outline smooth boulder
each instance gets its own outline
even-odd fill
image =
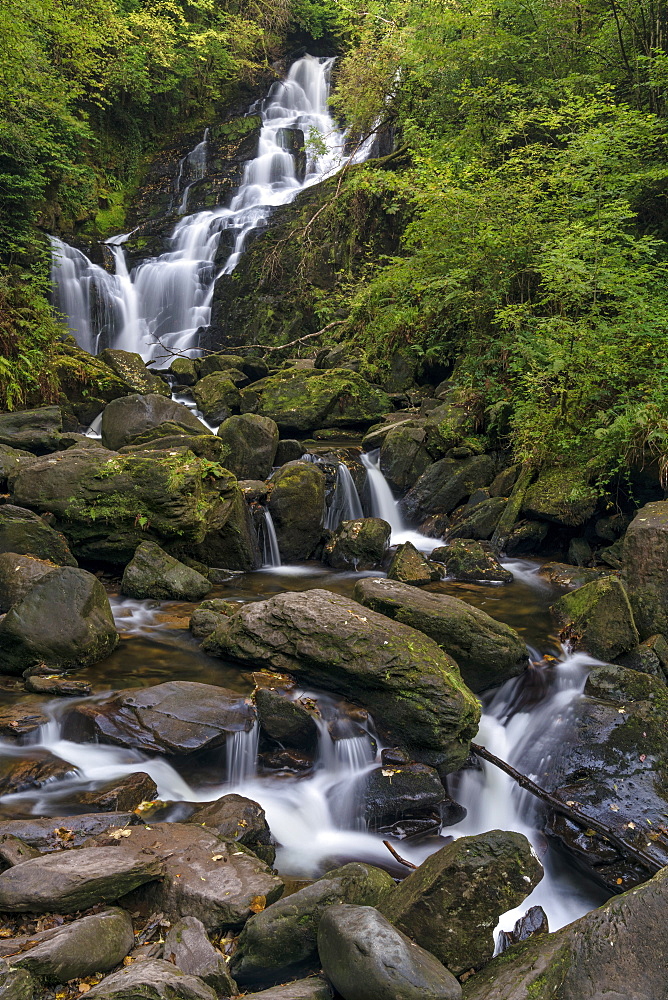
[[[384,437],[380,450],[380,468],[390,485],[396,490],[403,491],[413,486],[417,480],[434,461],[425,445],[426,433],[424,427],[405,425],[391,428]]]
[[[85,994],[91,1000],[218,1000],[214,990],[197,977],[184,973],[171,963],[163,960],[154,959],[136,962],[104,979]]]
[[[181,920],[173,924],[165,936],[163,958],[185,973],[199,978],[214,990],[219,998],[237,996],[238,989],[228,970],[228,965],[222,953],[213,947],[207,935],[205,927],[196,917],[184,916]]]
[[[477,540],[461,538],[454,541],[449,545],[440,547],[432,552],[430,558],[445,564],[448,578],[463,582],[483,582],[493,584],[503,584],[513,582],[513,573],[504,568],[496,557]]]
[[[5,613],[14,604],[25,597],[36,581],[56,568],[54,563],[28,556],[11,553],[0,553],[0,613]]]
[[[248,479],[265,480],[270,475],[276,455],[279,438],[278,426],[272,419],[255,414],[243,414],[230,417],[221,424],[217,433],[226,448],[225,465],[240,479]]]
[[[121,586],[121,591],[124,595],[138,599],[181,600],[194,602],[202,599],[211,589],[212,585],[206,577],[168,554],[154,542],[143,542],[136,549],[133,557],[124,570]]]
[[[47,560],[58,565],[77,566],[77,562],[70,550],[64,536],[50,527],[42,517],[30,510],[11,504],[0,505],[0,552],[19,554]]]
[[[106,406],[103,413],[101,430],[103,446],[115,452],[125,445],[130,444],[143,434],[167,422],[174,424],[184,433],[192,435],[209,433],[209,429],[185,406],[159,394],[150,393],[145,395],[136,394],[115,399]]]
[[[268,508],[273,520],[281,556],[284,562],[288,562],[311,558],[322,536],[325,504],[325,478],[321,470],[314,464],[299,461],[287,463],[278,470],[272,479],[273,487]]]
[[[313,714],[297,702],[290,700],[279,693],[268,688],[259,688],[255,694],[254,698],[259,721],[262,728],[270,737],[282,745],[308,750],[315,746],[318,736],[318,728]]]
[[[310,976],[310,977],[258,992],[246,993],[244,1000],[331,1000],[331,989],[325,979],[319,976]]]
[[[489,485],[494,475],[494,465],[492,459],[486,455],[469,456],[463,459],[443,458],[427,468],[401,502],[401,508],[410,522],[419,523],[431,515],[451,512],[477,489]]]
[[[562,597],[550,608],[560,628],[560,637],[574,649],[585,651],[602,660],[613,660],[638,646],[639,638],[629,600],[624,587],[616,577],[609,576],[593,581]]]
[[[379,518],[363,518],[341,522],[332,537],[327,543],[324,550],[324,560],[335,569],[353,569],[360,571],[375,569],[382,563],[390,541],[391,527],[387,522]]]
[[[276,853],[271,833],[264,810],[257,802],[235,793],[229,793],[216,800],[201,805],[189,818],[189,822],[208,828],[226,841],[238,842],[246,847],[270,866],[274,863]]]

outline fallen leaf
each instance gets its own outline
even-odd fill
[[[78,985],[78,989],[80,993],[86,993],[91,990],[91,986],[88,984],[83,982]]]
[[[129,955],[123,959],[123,964],[124,966],[128,966],[132,964],[135,960]]]
[[[220,854],[215,854],[217,855],[212,856],[212,861],[218,861],[223,860],[224,855]]]
[[[616,884],[621,885],[623,884],[623,879],[621,878],[617,878],[616,883]]]
[[[132,831],[129,829],[123,828],[119,828],[111,831],[108,835],[111,839],[118,840],[125,838],[130,837]]]
[[[611,804],[609,808],[610,808],[611,811],[617,812],[619,811],[619,807],[615,804]]]
[[[249,909],[254,913],[259,913],[263,911],[266,907],[266,897],[263,895],[257,895],[252,897],[250,902]]]

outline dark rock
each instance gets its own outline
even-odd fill
[[[623,544],[623,565],[622,578],[628,590],[641,640],[657,633],[668,634],[668,501],[658,501],[646,505],[639,510],[626,533]]]
[[[99,358],[117,375],[121,378],[131,392],[143,395],[153,393],[168,397],[172,396],[168,384],[163,379],[149,371],[138,353],[115,349],[107,348],[100,353]]]
[[[137,548],[132,559],[124,571],[120,590],[124,595],[140,599],[177,600],[194,601],[201,600],[211,589],[211,582],[202,575],[166,553],[155,542],[143,542]]]
[[[184,973],[197,977],[214,990],[218,998],[236,996],[239,992],[236,984],[229,974],[226,960],[221,952],[217,951],[210,942],[203,924],[196,917],[186,916],[171,927],[165,937],[164,950],[164,959],[172,963]]]
[[[493,480],[489,488],[489,493],[491,497],[509,497],[516,482],[520,471],[520,465],[512,465],[501,471]]]
[[[56,568],[55,564],[49,561],[38,559],[28,556],[6,552],[0,554],[0,614],[8,611],[12,605],[16,603],[26,595],[36,581]]]
[[[167,421],[188,435],[199,435],[208,433],[208,428],[198,420],[190,410],[183,405],[156,393],[144,395],[135,394],[117,399],[108,404],[104,411],[102,421],[102,442],[105,448],[116,451],[122,446],[135,442],[142,435]]]
[[[524,941],[537,934],[545,934],[549,932],[548,918],[541,906],[533,906],[527,910],[525,915],[516,921],[512,932],[501,931],[499,936],[498,951],[503,952],[512,945]]]
[[[609,576],[585,585],[559,599],[550,609],[559,625],[562,640],[568,642],[572,648],[585,651],[602,660],[611,660],[637,647],[639,639],[628,598],[622,585],[615,577]]]
[[[446,536],[451,539],[463,539],[488,540],[492,537],[507,503],[504,497],[486,499],[471,507],[465,508],[461,517],[452,520]]]
[[[536,518],[557,524],[563,527],[578,527],[584,524],[596,510],[597,492],[583,477],[582,469],[559,467],[542,471],[535,482],[528,487],[523,501],[522,512],[528,519]]]
[[[312,713],[296,701],[292,701],[280,694],[267,688],[260,688],[255,695],[255,701],[259,722],[265,732],[273,739],[280,743],[298,749],[311,750],[317,742],[318,728]]]
[[[76,801],[81,805],[93,807],[103,812],[134,811],[141,803],[154,801],[157,797],[157,786],[151,777],[147,773],[139,771],[130,774],[123,778],[119,779],[99,790],[79,793]]]
[[[225,619],[238,610],[238,605],[219,599],[212,599],[204,602],[195,609],[189,621],[189,627],[194,637],[201,639],[211,634]]]
[[[178,384],[185,386],[192,386],[198,380],[198,374],[195,361],[191,358],[177,357],[172,360],[170,367],[170,371],[174,376]]]
[[[498,584],[513,582],[513,574],[504,568],[495,556],[478,541],[467,539],[459,539],[448,545],[437,548],[431,554],[430,559],[444,563],[448,577],[457,581],[468,582],[484,582]]]
[[[597,557],[608,566],[615,570],[623,570],[623,562],[624,540],[619,538],[614,544],[598,550]]]
[[[396,581],[413,586],[421,586],[439,579],[440,575],[438,571],[415,547],[412,542],[408,541],[399,545],[394,554],[387,573],[388,579]]]
[[[518,633],[479,610],[452,596],[422,591],[394,581],[379,579],[366,579],[357,583],[354,593],[355,598],[374,611],[419,630],[430,637],[455,659],[467,684],[475,691],[480,691],[522,672],[528,662],[527,648]]]
[[[577,566],[581,567],[590,565],[593,557],[593,553],[588,541],[584,538],[572,538],[569,544],[568,553],[568,561]]]
[[[217,1000],[216,993],[199,978],[182,972],[169,962],[152,959],[137,962],[107,977],[89,991],[87,995],[91,1000],[148,1000]]]
[[[203,540],[193,551],[206,564],[215,567],[244,572],[259,568],[262,562],[257,535],[248,505],[241,491],[235,484],[228,500],[219,506],[216,514],[207,518],[207,530]]]
[[[275,458],[275,465],[280,466],[293,461],[298,461],[304,453],[304,448],[300,441],[293,439],[283,439],[278,442]]]
[[[266,751],[261,754],[261,760],[264,767],[271,770],[286,771],[296,773],[312,771],[315,761],[312,755],[293,750],[283,749],[272,751]]]
[[[7,740],[16,740],[22,742],[21,738],[36,732],[40,727],[50,721],[43,711],[44,703],[42,699],[37,698],[23,697],[20,703],[0,706],[0,738]]]
[[[279,982],[316,966],[318,957],[317,946],[318,926],[323,915],[332,904],[347,902],[366,904],[376,904],[384,893],[393,891],[394,883],[390,876],[380,869],[364,864],[352,863],[328,873],[317,881],[280,900],[260,913],[251,917],[241,934],[231,964],[231,972],[242,985]]]
[[[282,559],[286,562],[310,558],[322,537],[325,500],[325,477],[317,466],[304,462],[292,462],[282,466],[273,476],[273,488],[269,508],[274,524]]]
[[[244,414],[230,417],[221,424],[218,430],[218,436],[222,441],[226,449],[224,464],[240,479],[248,479],[265,480],[271,473],[278,445],[279,432],[276,423],[269,418],[253,414]]]
[[[0,552],[20,554],[49,561],[58,565],[76,566],[77,564],[63,536],[54,530],[40,517],[32,511],[16,506],[8,504],[0,506]]]
[[[85,682],[69,679],[67,675],[59,674],[42,675],[38,674],[30,675],[30,671],[24,672],[26,691],[58,697],[85,697],[91,693],[91,685]]]
[[[345,1000],[413,1000],[457,1000],[461,995],[461,987],[453,975],[431,954],[413,942],[389,923],[378,910],[370,906],[344,905],[330,906],[320,922],[318,934],[318,949],[325,974]]]
[[[472,968],[479,968],[492,958],[494,951],[493,929],[502,913],[520,904],[542,878],[543,870],[528,840],[521,834],[496,830],[480,835],[460,838],[433,854],[403,881],[380,905],[381,911],[399,928],[424,947],[428,944],[430,951],[457,976]]]
[[[432,515],[424,520],[419,526],[420,533],[430,538],[437,539],[443,539],[450,525],[450,518],[445,514]]]
[[[203,379],[213,374],[225,373],[242,367],[242,359],[234,354],[214,353],[197,360],[196,364],[198,369],[200,379]]]
[[[478,455],[463,459],[444,458],[430,466],[421,476],[401,502],[404,513],[412,522],[420,522],[431,515],[451,512],[477,489],[488,485],[493,477],[493,463],[491,457],[484,455]]]
[[[401,492],[413,486],[426,469],[432,464],[433,460],[425,446],[426,433],[423,427],[404,425],[391,428],[383,440],[380,452],[380,467],[391,487]]]
[[[324,559],[328,564],[338,569],[355,569],[361,571],[377,568],[382,562],[390,540],[391,528],[387,522],[379,518],[363,518],[349,521],[342,521],[332,537],[325,546]]]
[[[49,932],[49,936],[27,952],[9,959],[11,965],[25,969],[34,975],[49,982],[64,983],[76,978],[86,977],[98,972],[106,972],[118,965],[133,947],[134,941],[132,922],[128,912],[119,908],[112,908],[79,919]]]
[[[14,605],[0,622],[0,670],[6,673],[18,674],[40,662],[66,668],[84,666],[97,662],[110,654],[119,642],[106,590],[95,577],[86,571],[69,567],[59,567],[36,581],[24,598]]]
[[[31,788],[39,788],[51,781],[65,778],[76,770],[72,765],[46,751],[37,749],[28,751],[21,759],[13,757],[5,757],[0,759],[0,796],[25,791]]]
[[[22,459],[32,459],[33,457],[30,452],[0,444],[0,492],[6,492],[8,485],[8,481],[14,473],[18,471]]]
[[[275,860],[275,849],[272,844],[272,837],[264,811],[258,803],[232,792],[195,810],[189,821],[208,828],[225,840],[242,844],[270,866]]]
[[[446,799],[446,792],[436,771],[424,765],[418,764],[409,764],[398,766],[384,765],[373,770],[364,778],[362,795],[365,820],[372,830],[392,823],[405,816],[432,811],[440,806]]]
[[[211,433],[194,434],[190,435],[185,433],[174,423],[166,422],[151,430],[146,432],[135,439],[136,443],[122,446],[119,450],[119,454],[149,453],[153,451],[172,452],[178,449],[186,449],[190,451],[196,456],[224,465],[224,459],[226,452],[222,441]]]
[[[624,655],[617,657],[617,662],[626,668],[650,674],[664,680],[664,673],[661,660],[655,648],[654,643],[645,641]]]
[[[9,912],[75,912],[102,902],[112,902],[138,886],[160,877],[165,869],[160,858],[123,845],[111,848],[94,847],[50,854],[29,860],[0,874],[0,909]]]
[[[240,400],[239,390],[229,376],[230,372],[216,372],[201,379],[193,388],[193,394],[198,407],[208,421],[214,424],[225,421],[234,410],[239,410]]]
[[[548,534],[548,524],[536,521],[522,521],[515,524],[508,537],[505,548],[507,556],[533,555],[539,551]]]
[[[43,454],[55,451],[60,447],[60,434],[62,430],[62,416],[59,406],[46,406],[31,410],[23,410],[0,413],[0,445],[5,445],[15,449],[22,449],[35,454]]]
[[[108,830],[126,828],[141,823],[134,813],[94,813],[63,817],[30,818],[11,820],[0,820],[0,837],[14,837],[24,841],[41,853],[79,847],[87,840]]]
[[[372,704],[376,723],[417,760],[454,769],[466,758],[468,742],[477,724],[479,709],[477,702],[462,682],[455,664],[426,636],[338,595],[322,590],[314,590],[304,593],[286,593],[265,601],[246,605],[204,641],[204,648],[211,654],[287,673],[365,704]]]

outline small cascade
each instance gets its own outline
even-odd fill
[[[115,341],[116,331],[122,327],[123,301],[117,277],[89,260],[82,252],[51,236],[52,260],[51,277],[53,289],[53,302],[56,309],[68,319],[70,330],[80,346],[94,355]]]
[[[178,209],[179,214],[184,215],[187,210],[188,199],[191,187],[197,181],[203,179],[206,173],[209,128],[206,128],[201,142],[179,162],[179,170],[175,186],[175,195],[181,193],[184,177],[189,180],[183,189],[182,196]]]
[[[279,567],[282,565],[278,541],[273,520],[269,511],[265,508],[264,515],[262,546],[263,550],[263,568],[268,568]]]
[[[336,530],[342,521],[357,519],[364,516],[358,492],[349,469],[345,463],[339,463],[337,473],[334,495],[330,506],[327,511],[325,522],[325,529]]]
[[[394,546],[409,541],[419,550],[429,553],[438,545],[439,539],[429,538],[416,531],[409,530],[404,522],[397,502],[387,481],[380,468],[380,449],[361,454],[361,460],[367,471],[367,484],[371,510],[371,516],[381,518],[390,524],[391,530],[390,546]]]
[[[249,731],[240,731],[228,734],[226,743],[227,759],[227,781],[233,788],[253,779],[257,772],[257,758],[259,742],[259,726],[256,722]]]

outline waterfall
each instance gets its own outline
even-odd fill
[[[242,180],[228,207],[221,207],[182,217],[171,232],[169,251],[142,263],[128,275],[118,238],[112,239],[117,275],[109,275],[80,252],[54,239],[54,263],[52,274],[56,307],[68,318],[71,331],[81,346],[95,354],[102,346],[121,346],[138,352],[147,360],[166,356],[163,347],[194,356],[198,354],[198,329],[209,325],[215,278],[233,271],[246,246],[250,233],[265,225],[273,208],[291,202],[300,191],[335,173],[344,163],[345,134],[338,129],[327,108],[333,59],[306,56],[294,62],[285,80],[272,86],[266,98],[251,109],[262,117],[257,157],[245,164]],[[206,170],[208,135],[180,162],[175,194],[177,198],[184,180],[188,181],[181,198],[179,212],[186,212],[189,188]],[[304,175],[300,180],[294,156],[284,147],[286,130],[306,134],[315,132],[325,144],[325,151],[316,154],[307,147]],[[222,232],[230,231],[233,249],[217,274],[214,264]],[[368,143],[352,157],[359,162],[370,154]]]
[[[339,463],[337,473],[334,496],[331,504],[327,511],[325,522],[325,529],[336,530],[342,521],[363,518],[363,510],[355,484],[349,469],[345,463]]]
[[[232,787],[236,787],[250,780],[255,776],[257,769],[257,758],[259,742],[259,726],[256,722],[250,731],[240,731],[228,734],[226,742],[227,758],[227,780]]]
[[[281,559],[275,527],[270,513],[266,508],[264,512],[263,549],[263,568],[281,567]]]
[[[391,530],[390,546],[394,546],[409,541],[418,549],[429,554],[442,540],[425,536],[418,532],[407,528],[404,522],[397,502],[387,481],[380,468],[380,452],[378,448],[370,452],[362,454],[361,460],[367,471],[367,484],[372,516],[381,518],[390,524]]]

